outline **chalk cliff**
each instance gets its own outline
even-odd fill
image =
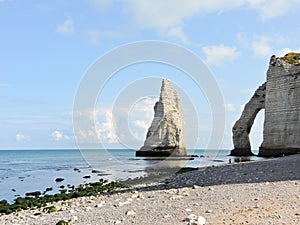
[[[275,156],[285,154],[285,155],[300,152],[300,54],[294,53],[290,53],[281,58],[276,58],[276,56],[271,57],[270,63],[267,74],[267,84],[266,89],[267,91],[265,103],[265,117],[263,135],[263,142],[260,148],[259,153],[260,156]]]
[[[158,100],[155,105],[154,108],[155,113],[154,118],[150,127],[148,130],[144,144],[139,151],[136,152],[136,156],[185,156],[186,154],[184,127],[184,122],[182,105],[178,95],[176,91],[169,80],[163,78],[159,102]]]
[[[252,98],[246,105],[241,117],[235,124],[233,128],[233,138],[234,148],[231,152],[231,155],[239,156],[246,155],[252,155],[249,138],[249,134],[255,118],[260,109],[265,108],[265,117],[263,135],[263,142],[259,150],[259,156],[277,156],[290,154],[294,154],[300,152],[300,67],[300,53],[288,53],[284,57],[278,58],[274,55],[271,57],[267,74],[267,82],[258,88]]]

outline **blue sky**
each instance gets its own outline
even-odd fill
[[[183,47],[195,53],[206,63],[219,85],[224,98],[226,113],[226,127],[221,148],[232,149],[231,128],[240,115],[242,107],[250,98],[257,87],[265,81],[269,58],[274,54],[281,56],[290,51],[300,51],[299,0],[246,0],[212,1],[192,0],[188,1],[172,0],[95,0],[77,1],[63,0],[41,1],[0,0],[0,101],[1,105],[0,116],[0,149],[47,148],[76,148],[76,140],[74,136],[72,118],[74,97],[83,76],[96,59],[120,45],[143,40],[156,40],[169,42]],[[99,141],[107,148],[127,147],[136,148],[143,143],[143,138],[153,115],[153,105],[159,95],[160,79],[166,77],[170,79],[181,95],[187,94],[188,98],[183,97],[186,114],[187,147],[193,146],[192,141],[199,138],[196,147],[205,148],[210,137],[211,125],[211,115],[209,105],[204,94],[181,72],[172,67],[156,63],[143,63],[125,68],[112,77],[100,93],[92,114],[95,121],[96,132],[84,133],[77,140],[96,146]],[[153,96],[139,96],[134,104],[129,106],[128,121],[131,134],[137,138],[137,143],[119,143],[114,121],[118,121],[117,115],[112,110],[114,103],[130,85],[151,76]],[[251,133],[251,142],[254,149],[258,148],[262,140],[262,130],[263,113],[260,113]],[[194,124],[197,118],[197,135],[189,124]],[[82,117],[91,117],[90,112],[81,112]],[[190,114],[196,108],[196,117]]]

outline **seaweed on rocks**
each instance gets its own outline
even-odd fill
[[[46,195],[31,197],[32,196],[19,197],[13,201],[15,202],[11,204],[4,200],[0,200],[0,214],[9,214],[17,211],[29,209],[34,208],[39,208],[46,207],[47,203],[54,202],[63,201],[75,198],[86,196],[91,196],[100,194],[106,191],[111,191],[117,188],[126,188],[129,186],[118,182],[113,182],[106,184],[103,182],[97,182],[93,183],[89,183],[84,185],[80,185],[74,189],[68,190],[64,190],[59,193],[52,195],[44,194]]]

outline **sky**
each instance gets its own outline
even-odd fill
[[[226,1],[212,0],[208,1],[200,0],[86,0],[80,1],[62,0],[40,1],[0,0],[0,142],[0,149],[44,149],[77,148],[79,143],[83,143],[88,147],[98,147],[100,142],[104,148],[129,148],[136,149],[142,145],[153,116],[153,107],[158,98],[162,78],[169,78],[181,97],[184,107],[187,148],[207,148],[211,135],[213,123],[211,104],[207,95],[185,72],[173,66],[158,62],[140,62],[120,68],[113,74],[106,74],[99,69],[96,76],[108,78],[98,91],[94,107],[80,111],[73,111],[74,100],[81,84],[89,70],[104,56],[115,49],[132,43],[150,40],[170,43],[193,53],[206,65],[222,94],[226,116],[224,123],[225,127],[220,148],[225,149],[233,149],[231,128],[239,117],[244,106],[253,94],[256,88],[266,80],[266,73],[271,55],[281,56],[291,51],[300,52],[300,33],[299,20],[300,0],[230,0]],[[259,112],[251,131],[251,143],[253,149],[258,149],[262,141],[263,112]],[[74,119],[84,121],[93,121],[93,128],[74,131]]]

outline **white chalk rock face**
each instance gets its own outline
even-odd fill
[[[266,88],[267,92],[265,102],[265,116],[263,136],[263,142],[260,148],[259,155],[262,156],[272,156],[286,154],[292,154],[300,152],[300,54],[294,53],[288,53],[285,57],[277,58],[274,56],[271,58],[269,68],[267,74],[267,83]]]
[[[136,152],[136,156],[185,156],[186,154],[185,140],[184,127],[184,121],[182,105],[179,97],[176,91],[169,80],[163,78],[159,102],[158,100],[155,105],[154,108],[155,113],[154,118],[150,127],[148,130],[144,144],[139,151]]]
[[[257,114],[261,109],[265,108],[265,117],[263,135],[263,142],[259,150],[259,156],[278,156],[300,153],[300,67],[300,53],[289,53],[282,57],[278,58],[274,55],[271,57],[267,74],[267,79],[266,83],[260,86],[250,100],[246,105],[240,118],[235,124],[233,128],[233,138],[234,148],[231,152],[231,155],[237,156],[252,155],[249,138],[249,134],[255,118]]]

